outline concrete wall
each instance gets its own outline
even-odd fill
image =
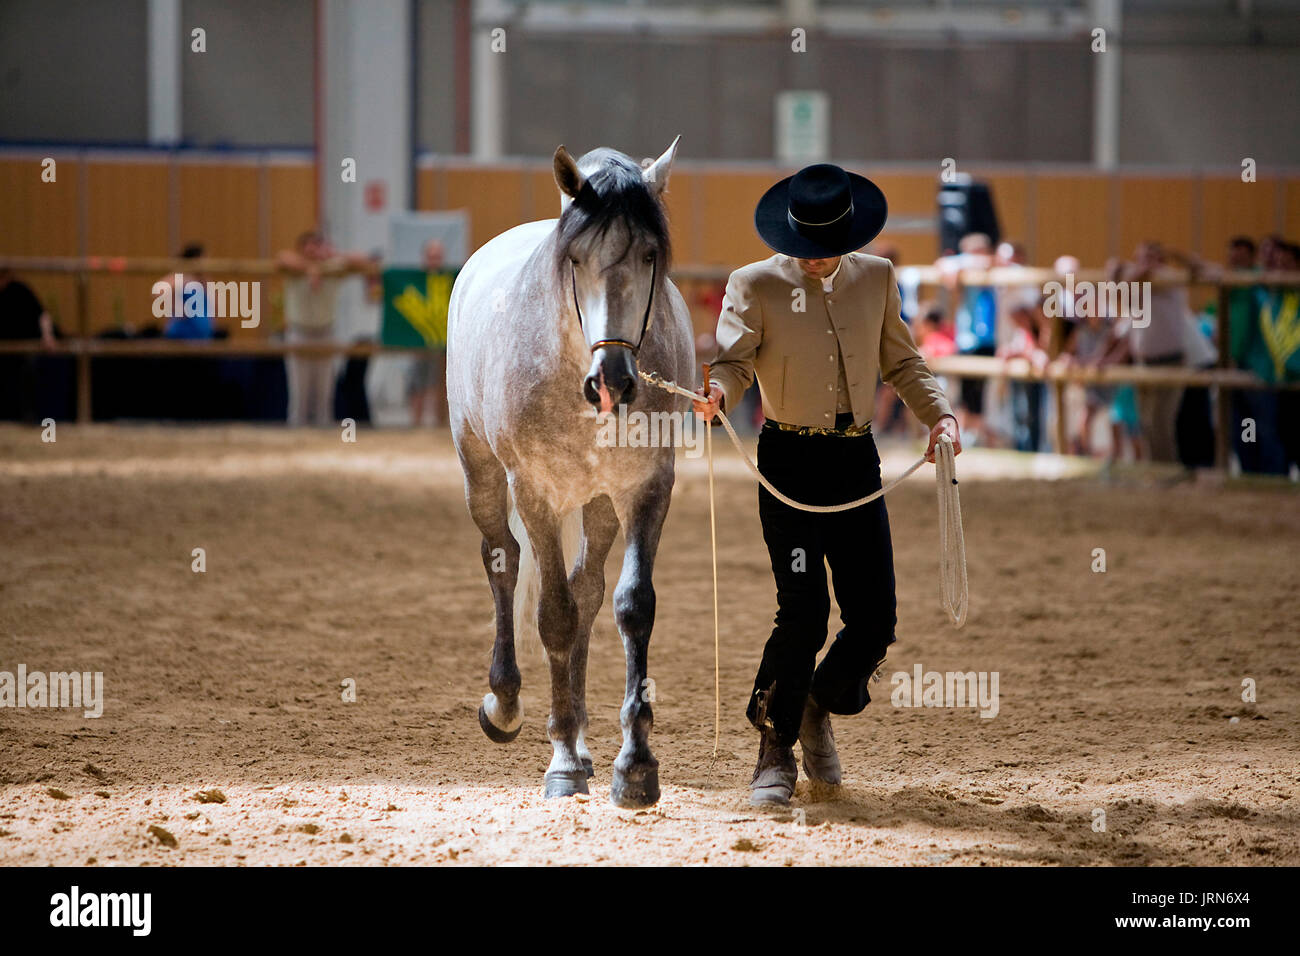
[[[311,146],[313,139],[313,84],[315,4],[301,0],[182,0],[182,131],[185,142],[197,146]],[[204,54],[190,51],[190,31],[197,26],[206,30],[207,49]]]
[[[1127,49],[1123,63],[1121,162],[1238,165],[1244,157],[1252,157],[1262,166],[1300,162],[1300,125],[1294,120],[1300,99],[1300,56],[1295,49],[1223,48],[1160,48]]]
[[[1091,160],[1092,60],[1085,41],[991,42],[810,36],[807,54],[792,54],[788,38],[531,34],[511,32],[506,60],[506,152],[526,156],[548,155],[561,140],[576,149],[609,142],[637,154],[657,153],[676,133],[684,133],[683,156],[695,159],[770,159],[773,154],[773,96],[781,89],[820,88],[831,94],[833,156],[849,161],[929,161],[949,156],[968,163],[984,161],[1086,162]],[[1158,29],[1126,14],[1120,160],[1127,163],[1236,165],[1247,155],[1264,165],[1291,162],[1300,154],[1300,133],[1291,104],[1300,99],[1300,50],[1281,24],[1259,35],[1277,45],[1246,45],[1241,33],[1174,40],[1168,24]],[[146,0],[5,0],[0,3],[0,142],[142,142],[147,136]],[[310,0],[182,0],[182,128],[187,142],[201,146],[312,145],[315,3]],[[415,148],[443,155],[456,151],[456,0],[413,0],[416,51]],[[197,24],[208,30],[208,52],[189,53],[188,31]],[[1203,5],[1180,19],[1210,27]]]
[[[95,0],[5,0],[0,3],[0,141],[141,142],[147,138],[147,53],[146,0],[106,3]]]

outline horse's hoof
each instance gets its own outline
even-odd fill
[[[634,767],[626,775],[616,768],[613,773],[611,783],[611,802],[616,806],[623,808],[643,808],[651,806],[659,800],[660,792],[656,765]]]
[[[565,797],[589,793],[587,785],[587,774],[583,769],[574,771],[548,771],[545,776],[545,786],[544,795],[546,799]]]
[[[592,759],[589,757],[584,757],[581,762],[586,774],[586,778],[590,779],[594,778],[594,765]]]
[[[501,730],[491,722],[483,705],[481,703],[478,713],[478,718],[481,727],[489,739],[498,744],[504,744],[512,742],[519,735],[523,723],[509,731]]]

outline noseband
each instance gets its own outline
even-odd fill
[[[650,324],[657,272],[657,257],[652,266],[651,288],[643,318],[643,324],[639,341],[635,344],[621,339],[603,339],[591,345],[591,353],[605,346],[621,346],[627,348],[636,356],[645,338]],[[573,299],[580,329],[585,334],[583,319],[576,291],[576,270],[571,262],[571,274]]]

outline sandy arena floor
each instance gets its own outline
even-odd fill
[[[333,434],[262,428],[59,427],[57,444],[41,444],[38,430],[0,426],[0,671],[103,671],[106,703],[99,720],[66,710],[0,709],[0,864],[678,863],[683,864],[1300,864],[1297,578],[1300,496],[1281,486],[1169,485],[1148,477],[1033,479],[1014,457],[974,453],[959,458],[973,606],[967,628],[954,631],[937,604],[936,504],[929,468],[890,497],[900,595],[899,641],[886,671],[998,671],[1001,710],[990,720],[969,709],[895,709],[887,681],[863,716],[835,723],[847,780],[838,797],[815,802],[801,782],[794,814],[767,817],[746,804],[756,741],[742,710],[775,603],[751,482],[725,441],[718,443],[722,593],[722,743],[713,759],[713,664],[706,495],[701,462],[683,462],[658,571],[659,616],[651,649],[663,801],[651,811],[620,811],[607,802],[625,664],[607,607],[592,641],[590,695],[596,775],[589,800],[542,801],[547,695],[540,650],[523,654],[526,728],[514,745],[492,745],[476,725],[490,650],[490,597],[446,434],[363,431],[354,446]],[[916,452],[900,447],[885,457],[896,473]],[[1258,704],[1242,703],[1242,679],[1258,683]],[[206,548],[207,573],[191,572],[193,548]],[[1106,549],[1107,573],[1092,573],[1093,548]],[[339,683],[356,680],[357,702],[343,702]],[[216,790],[225,802],[199,802],[196,793]]]

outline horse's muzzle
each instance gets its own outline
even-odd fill
[[[602,412],[611,412],[618,404],[630,404],[635,398],[637,387],[637,373],[635,357],[630,349],[620,346],[598,348],[594,354],[591,368],[583,383],[583,394],[587,401]]]

